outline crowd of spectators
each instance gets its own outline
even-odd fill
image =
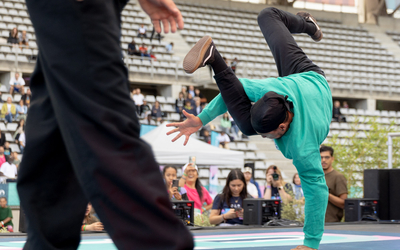
[[[20,34],[16,27],[14,27],[10,32],[7,41],[7,43],[13,45],[13,47],[18,47],[19,44],[20,49],[25,48],[29,48],[29,36],[26,31],[27,30],[23,30]]]

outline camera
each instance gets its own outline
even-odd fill
[[[274,181],[280,180],[279,179],[279,174],[276,173],[277,167],[275,166],[273,167],[274,173],[272,175]]]

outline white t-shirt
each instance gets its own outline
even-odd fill
[[[25,147],[26,146],[25,141],[25,133],[23,133],[25,132],[21,133],[19,137],[19,141],[23,143],[21,144]]]
[[[2,182],[9,178],[15,178],[17,174],[17,169],[16,165],[6,162],[1,165],[0,170],[6,177],[0,177],[0,181]]]
[[[9,114],[11,112],[11,108],[12,104],[7,104],[8,112]]]
[[[24,86],[25,84],[25,82],[23,78],[22,77],[18,77],[18,81],[17,79],[14,78],[16,77],[12,77],[10,80],[10,86],[19,85]]]
[[[248,194],[252,196],[254,198],[258,198],[258,192],[257,188],[253,183],[249,182],[247,182],[247,190]]]
[[[226,134],[223,135],[219,134],[217,138],[217,139],[220,143],[223,142],[230,142],[230,139],[228,135]]]
[[[135,94],[134,96],[133,94],[133,99],[135,103],[135,105],[139,105],[137,106],[143,105],[143,102],[144,98],[143,94]]]
[[[146,27],[139,27],[139,30],[138,30],[140,34],[142,34],[146,33]]]

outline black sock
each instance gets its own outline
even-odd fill
[[[224,60],[217,50],[218,49],[215,49],[214,54],[214,59],[210,64],[213,69],[215,75],[227,69],[228,67]]]

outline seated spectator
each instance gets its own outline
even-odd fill
[[[196,97],[195,100],[195,108],[194,106],[195,113],[194,115],[196,116],[200,114],[202,112],[203,108],[202,109],[200,98]]]
[[[335,101],[334,104],[333,111],[333,115],[332,120],[338,122],[346,122],[346,118],[341,114],[340,107],[341,109],[340,103],[339,101]]]
[[[244,167],[244,168],[243,172],[246,183],[247,188],[247,192],[251,197],[255,198],[259,198],[258,190],[255,184],[251,183],[250,181],[252,178],[252,168],[250,167]]]
[[[10,87],[10,92],[11,96],[14,92],[17,92],[23,94],[24,94],[24,88],[25,82],[23,78],[21,77],[20,77],[19,73],[15,73],[15,75],[13,78],[12,76],[9,83]]]
[[[1,111],[1,117],[7,121],[5,122],[12,122],[15,117],[16,113],[16,108],[12,101],[11,97],[8,97],[7,100],[7,102],[3,104]]]
[[[209,144],[211,144],[211,139],[210,132],[208,130],[204,130],[203,135],[203,141]]]
[[[16,165],[13,164],[14,160],[13,156],[10,156],[1,166],[0,168],[0,172],[5,176],[0,177],[2,183],[3,181],[3,184],[6,180],[7,179],[15,179],[17,176],[17,169]]]
[[[11,155],[12,155],[14,160],[13,163],[17,168],[17,170],[19,169],[19,165],[21,161],[20,161],[18,157],[18,153],[16,152],[12,152]]]
[[[11,208],[7,206],[7,198],[5,197],[0,197],[0,227],[3,227],[7,229],[7,231],[12,232],[13,232],[13,225],[12,220],[13,216],[12,213]]]
[[[195,97],[195,90],[193,85],[190,85],[188,88],[188,93],[190,93],[192,97]]]
[[[250,182],[251,183],[255,185],[257,189],[258,195],[259,198],[263,197],[262,196],[259,184],[251,177]],[[247,164],[248,163],[244,164],[244,168],[248,167],[252,168]]]
[[[143,103],[140,107],[140,110],[139,115],[141,119],[147,119],[148,121],[148,123],[150,123],[151,115],[151,109],[149,105],[148,105],[146,100],[144,98]]]
[[[184,173],[181,178],[179,182],[179,187],[184,187],[187,192],[188,200],[194,201],[195,213],[197,214],[201,214],[205,211],[211,209],[213,201],[208,191],[202,185],[198,177],[198,170],[197,166],[189,163],[182,167]]]
[[[344,101],[343,104],[343,108],[344,108],[348,109],[349,107],[348,103],[346,102],[348,101]]]
[[[294,199],[299,200],[304,200],[304,196],[303,191],[301,185],[301,181],[299,176],[298,173],[295,173],[293,177],[293,183],[292,187],[293,189]]]
[[[25,129],[25,120],[21,119],[18,123],[17,129],[16,130],[13,136],[14,139],[17,144],[19,144],[19,137]]]
[[[154,104],[153,108],[152,106],[151,117],[155,119],[156,119],[157,123],[161,123],[162,121],[162,113],[159,101],[156,101]]]
[[[20,48],[22,51],[22,47],[29,48],[29,36],[26,32],[26,30],[23,30],[19,36],[19,42]]]
[[[5,133],[0,130],[0,146],[4,146],[5,142],[6,142]]]
[[[174,44],[172,41],[170,44],[166,45],[166,47],[165,47],[167,52],[173,53],[171,52],[173,52],[173,48]]]
[[[178,98],[176,100],[175,105],[176,111],[177,113],[182,114],[182,110],[183,110],[185,104],[185,100],[184,95],[182,92],[180,92]]]
[[[195,101],[192,95],[190,95],[192,94],[188,92],[187,95],[186,101],[190,101],[191,103],[191,107],[195,107]]]
[[[280,169],[276,166],[272,165],[267,168],[266,173],[266,187],[264,193],[264,199],[280,199],[284,203],[289,202],[287,201],[292,201],[292,196],[291,198],[293,188],[292,187],[290,183],[285,183],[282,176]]]
[[[221,129],[223,131],[228,134],[231,128],[231,123],[230,118],[228,113],[224,113],[220,121]]]
[[[172,187],[173,181],[177,179],[177,170],[175,167],[171,166],[165,166],[163,170],[163,177],[169,194],[169,198],[172,200],[188,200],[186,189],[183,187]]]
[[[4,154],[6,157],[7,158],[11,156],[12,150],[10,147],[10,143],[9,142],[5,142],[4,147]]]
[[[223,131],[220,131],[222,132],[218,135],[217,139],[219,143],[219,147],[222,148],[229,149],[229,142],[231,141],[228,135]]]
[[[16,114],[15,118],[19,120],[21,119],[25,120],[26,119],[27,111],[27,106],[24,105],[24,101],[22,99],[19,101],[19,105],[16,106]]]
[[[217,195],[213,203],[209,218],[210,223],[215,225],[219,224],[221,226],[233,225],[237,224],[242,225],[243,223],[243,200],[248,197],[248,195],[245,178],[243,173],[239,169],[231,170],[227,177],[226,183],[223,189],[221,194]]]
[[[132,39],[131,43],[128,44],[128,55],[132,55],[139,56],[142,54],[137,50],[136,46],[136,44],[134,40],[135,39]]]
[[[81,231],[102,231],[104,230],[104,226],[103,225],[93,214],[92,206],[91,203],[88,203],[88,205],[85,214],[81,229]]]
[[[26,140],[25,137],[25,132],[22,132],[19,137],[19,142],[18,142],[21,154],[23,154],[26,143],[25,140]]]
[[[134,93],[132,97],[135,103],[138,115],[140,112],[140,106],[144,104],[143,103],[144,99],[145,99],[143,94],[141,94],[141,90],[140,88],[136,88],[132,93]]]
[[[147,30],[145,26],[143,25],[145,24],[141,24],[140,28],[139,26],[137,37],[140,37],[138,38],[142,37],[147,38],[146,30],[147,32]]]
[[[24,95],[22,95],[21,100],[25,101],[24,102],[24,105],[28,107],[29,109],[31,98],[31,91],[29,87]]]
[[[188,100],[186,100],[185,103],[184,110],[188,113],[193,115],[197,115],[194,113],[196,112],[193,106],[192,107],[192,102]],[[185,119],[184,115],[182,115],[182,118]]]
[[[9,36],[7,42],[8,43],[13,45],[17,45],[19,44],[18,29],[15,27],[10,31]]]
[[[7,161],[7,158],[4,153],[4,147],[2,146],[0,146],[0,168],[1,166],[1,165]]]
[[[146,43],[141,43],[143,44],[139,47],[139,51],[142,58],[143,56],[147,57],[151,57],[150,56],[148,53],[148,49],[145,44]]]
[[[234,73],[236,72],[237,66],[239,61],[238,60],[236,56],[233,61],[231,63],[231,68]]]

